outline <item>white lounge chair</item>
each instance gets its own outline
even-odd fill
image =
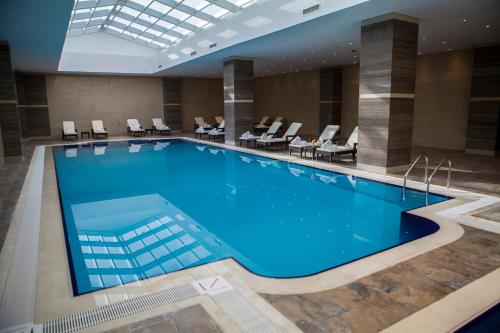
[[[128,134],[132,136],[136,136],[138,135],[142,136],[145,134],[145,130],[142,127],[137,119],[127,119],[127,130]]]
[[[347,141],[344,145],[340,145],[333,143],[329,140],[324,143],[316,149],[316,160],[320,156],[325,155],[329,155],[330,163],[332,163],[334,157],[338,155],[347,154],[351,154],[354,161],[356,158],[358,139],[358,127],[356,127],[351,134]]]
[[[259,138],[263,137],[261,136],[255,135],[249,132],[245,132],[240,136],[239,141],[240,147],[242,144],[242,142],[246,142],[246,146],[248,146],[250,142],[254,142],[256,146],[256,142]],[[267,138],[271,138],[274,137],[282,125],[282,123],[280,122],[273,122],[265,134]]]
[[[217,125],[219,125],[223,122],[221,121],[224,121],[224,117],[222,116],[215,116],[214,118],[216,122]]]
[[[291,141],[289,145],[289,155],[291,155],[294,150],[300,152],[300,157],[302,157],[303,152],[310,149],[314,158],[314,153],[315,149],[321,146],[325,141],[332,140],[335,135],[339,131],[340,127],[339,125],[327,125],[320,136],[315,144],[313,144],[309,141],[303,140],[298,136]]]
[[[274,138],[268,138],[263,135],[263,136],[256,141],[258,146],[259,145],[263,145],[266,150],[269,146],[276,146],[276,147],[281,144],[288,146],[289,142],[297,135],[297,133],[302,126],[302,123],[294,122],[289,126],[289,127],[282,137],[277,138],[273,137]]]
[[[213,139],[215,141],[219,138],[224,138],[225,132],[224,133],[225,125],[225,120],[223,119],[218,127],[213,129],[208,132],[208,138],[209,140]]]
[[[62,136],[63,140],[67,140],[69,138],[73,138],[76,140],[78,137],[77,131],[75,127],[75,125],[73,121],[63,121],[62,124],[63,125],[62,132]]]
[[[108,135],[108,133],[106,129],[103,125],[103,124],[102,120],[92,120],[92,130],[91,128],[92,133],[92,137],[96,138],[99,136],[107,137]]]
[[[263,116],[259,123],[254,124],[254,128],[258,130],[261,129],[266,129],[270,127],[267,125],[266,124],[269,119],[269,117],[267,116]]]
[[[163,134],[170,134],[171,130],[163,121],[161,118],[153,118],[152,121],[153,125],[153,129],[156,133]]]
[[[203,117],[196,117],[194,118],[195,122],[195,130],[199,128],[210,129],[213,127],[210,124],[206,123]]]

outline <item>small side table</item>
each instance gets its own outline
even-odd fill
[[[88,130],[82,130],[80,133],[81,138],[84,138],[85,135],[87,138],[90,138],[90,131]]]
[[[145,131],[145,135],[151,135],[155,134],[155,129],[151,128],[146,128]]]

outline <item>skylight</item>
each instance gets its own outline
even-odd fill
[[[68,29],[69,36],[102,31],[157,49],[165,49],[181,40],[213,25],[230,13],[235,13],[257,1],[255,0],[76,0]]]

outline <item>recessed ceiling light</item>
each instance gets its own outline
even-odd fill
[[[492,27],[490,25],[486,25],[485,28],[488,29]]]
[[[465,19],[462,19],[463,22],[467,22],[468,20],[464,18]]]
[[[423,40],[426,40],[428,38],[424,36],[420,38]]]
[[[353,45],[353,43],[351,42],[349,42],[349,45]]]
[[[338,54],[336,53],[332,54],[335,56]]]
[[[354,58],[357,58],[356,54],[355,56],[354,54]]]
[[[421,55],[422,53],[423,52],[418,52],[418,55]]]
[[[452,49],[450,48],[448,48],[448,51],[452,51]]]
[[[446,41],[442,41],[442,44],[446,44],[447,42]]]

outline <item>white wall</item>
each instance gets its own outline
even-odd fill
[[[159,51],[158,50],[102,32],[80,35],[66,38],[59,64],[58,70],[62,72],[108,73],[141,74],[149,74],[158,70],[153,62],[152,56]]]
[[[72,120],[76,122],[77,129],[90,128],[92,119],[101,119],[111,135],[121,135],[126,134],[126,118],[137,118],[144,127],[151,127],[153,117],[163,117],[163,102],[162,79],[154,77],[88,76],[90,75],[47,75],[47,93],[49,108],[49,116],[52,136],[61,136],[62,120]]]

